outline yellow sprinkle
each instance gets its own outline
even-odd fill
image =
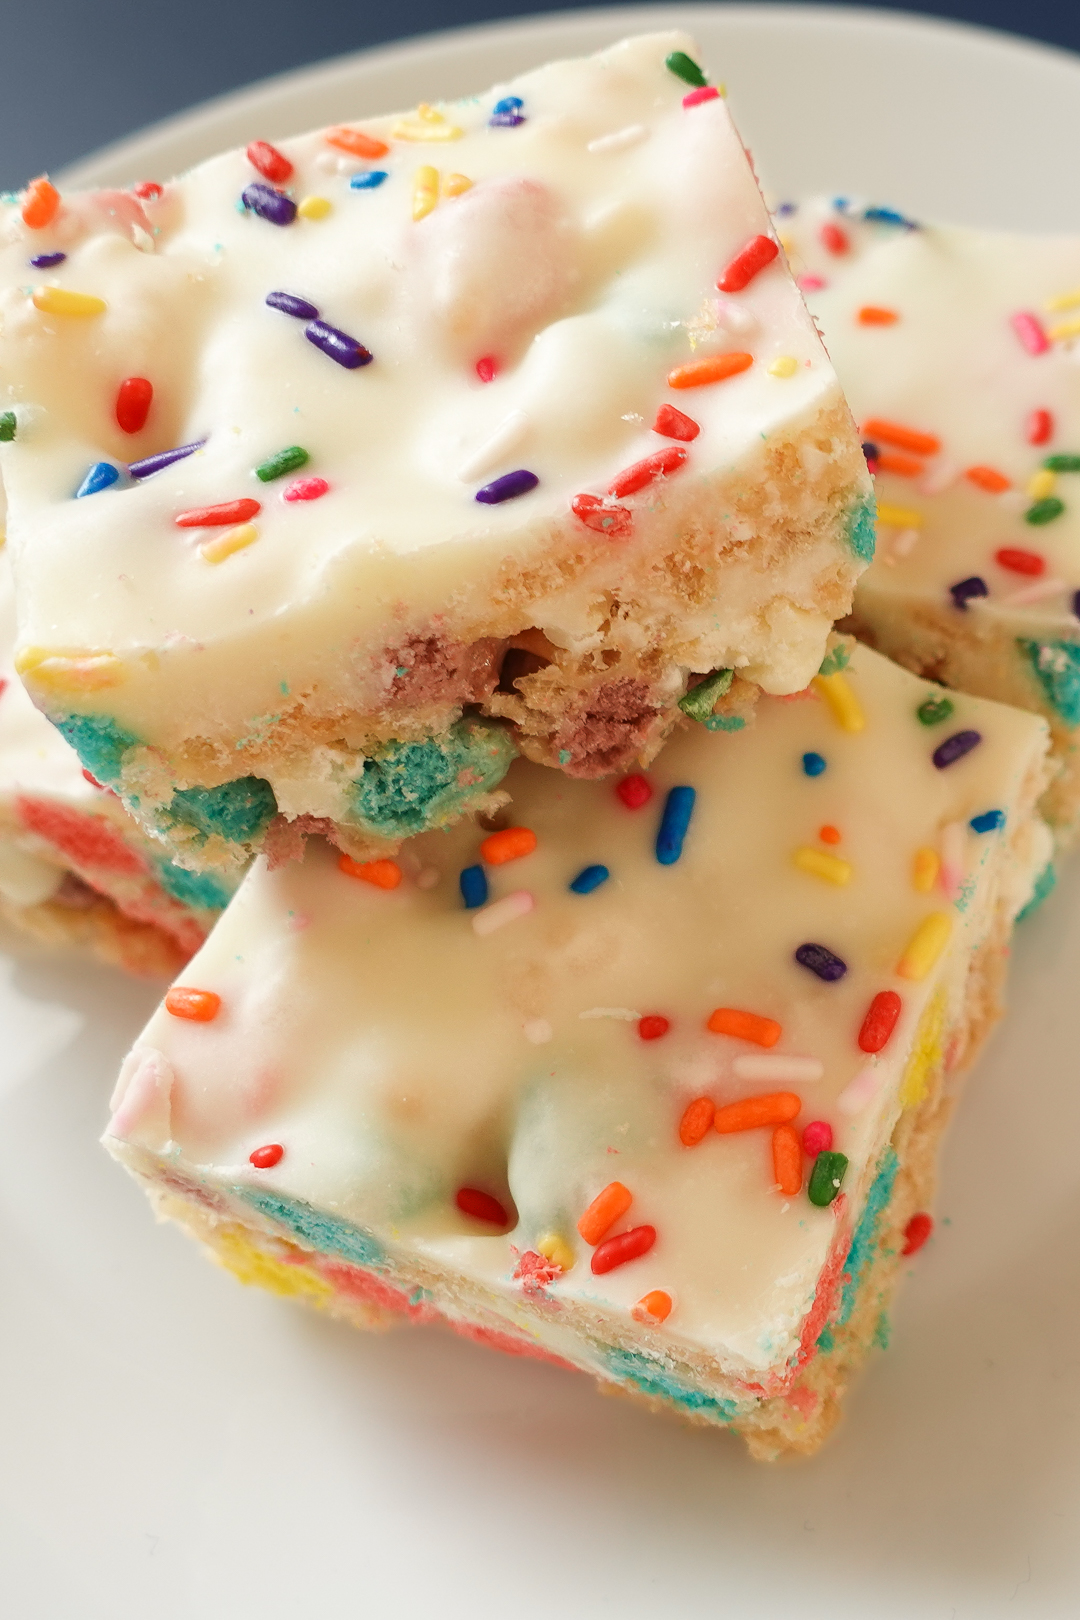
[[[1080,304],[1080,288],[1076,288],[1070,292],[1059,295],[1046,301],[1043,307],[1049,312],[1059,312],[1073,308]]]
[[[437,205],[439,190],[439,173],[434,167],[424,165],[417,169],[414,176],[412,198],[412,219],[417,222],[427,216]]]
[[[841,672],[830,675],[816,675],[811,681],[811,686],[826,703],[839,726],[844,730],[853,733],[863,731],[865,724],[865,718],[857,698],[846,678]]]
[[[927,1094],[932,1073],[939,1068],[943,1060],[947,1002],[943,986],[935,993],[919,1021],[901,1083],[900,1102],[902,1107],[912,1107],[923,1101]]]
[[[1067,321],[1059,323],[1047,329],[1047,336],[1053,341],[1060,341],[1080,335],[1080,316]]]
[[[332,210],[333,206],[329,199],[318,195],[311,195],[302,199],[297,208],[298,215],[306,219],[317,220],[326,217]]]
[[[392,128],[392,138],[417,142],[447,141],[462,138],[462,129],[449,123],[441,112],[427,104],[420,103],[415,118],[400,119]]]
[[[877,507],[877,520],[880,525],[902,529],[921,528],[924,516],[915,510],[879,503]]]
[[[559,1266],[563,1272],[571,1270],[576,1259],[574,1251],[559,1233],[549,1232],[538,1239],[536,1247],[538,1252],[552,1263]]]
[[[912,879],[913,886],[918,893],[929,893],[936,883],[940,867],[940,858],[936,850],[928,847],[922,847],[916,851],[913,862]]]
[[[448,198],[456,197],[471,189],[474,183],[471,179],[463,174],[455,172],[446,176],[443,182],[443,195]]]
[[[259,537],[256,525],[248,523],[229,529],[199,546],[199,554],[207,563],[218,564],[234,553],[252,544]]]
[[[87,317],[102,314],[107,308],[106,302],[96,296],[84,294],[53,286],[45,286],[35,290],[32,295],[32,302],[39,311],[49,314],[73,317]]]
[[[795,357],[784,355],[776,358],[767,368],[769,374],[778,377],[790,377],[798,370],[798,362]]]
[[[789,259],[795,257],[795,244],[793,238],[779,233],[778,238],[781,247],[784,253]]]
[[[794,863],[800,869],[839,886],[844,886],[849,882],[853,869],[847,861],[833,854],[810,847],[803,847],[796,850],[793,857]]]
[[[952,916],[946,912],[934,912],[925,918],[909,941],[896,967],[896,975],[916,982],[924,979],[937,962],[949,941],[953,924]]]
[[[116,685],[124,678],[124,665],[117,656],[107,651],[51,649],[30,645],[20,650],[14,660],[16,671],[29,682],[59,692],[74,692],[94,690]]]
[[[1051,469],[1041,468],[1033,474],[1027,485],[1027,496],[1034,501],[1041,500],[1053,494],[1056,484],[1056,475]]]

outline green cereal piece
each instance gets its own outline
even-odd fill
[[[297,470],[308,462],[310,458],[309,453],[300,446],[292,446],[279,451],[255,468],[255,475],[260,481],[269,482]]]
[[[1080,455],[1069,453],[1058,453],[1045,458],[1042,465],[1045,469],[1057,473],[1075,473],[1080,472]]]
[[[704,680],[685,694],[679,701],[679,708],[692,719],[704,723],[711,714],[717,700],[728,692],[732,684],[734,672],[731,668],[716,670]]]
[[[954,704],[948,697],[932,695],[926,698],[918,707],[916,711],[917,717],[921,724],[928,727],[942,723],[954,713]]]
[[[838,641],[827,653],[818,670],[819,676],[830,676],[841,672],[849,665],[851,653],[850,644],[844,641]]]
[[[811,1202],[820,1207],[827,1207],[836,1198],[850,1162],[845,1154],[835,1151],[822,1151],[815,1159],[808,1187],[808,1195]]]
[[[0,442],[10,442],[15,439],[17,423],[15,413],[11,411],[5,411],[0,416]]]
[[[1049,496],[1035,502],[1024,514],[1025,521],[1032,525],[1044,525],[1059,517],[1065,511],[1065,505],[1060,499],[1054,496]]]
[[[694,87],[700,88],[706,86],[707,80],[700,66],[686,54],[680,51],[676,51],[669,54],[665,59],[665,65],[672,73]]]

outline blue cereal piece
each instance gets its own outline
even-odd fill
[[[867,496],[849,508],[846,514],[844,534],[847,545],[853,554],[862,561],[868,563],[874,559],[876,544],[876,503],[873,496]]]
[[[231,890],[211,873],[190,871],[166,859],[157,864],[157,877],[162,888],[174,899],[186,906],[216,911],[224,909],[231,897]]]
[[[685,838],[690,822],[696,798],[696,791],[693,787],[682,785],[672,788],[667,795],[656,840],[655,851],[657,861],[665,866],[675,864],[681,857]]]
[[[476,909],[486,904],[489,892],[486,873],[482,865],[478,864],[462,869],[459,876],[459,884],[464,905],[468,909]]]
[[[609,879],[610,875],[609,869],[601,864],[593,864],[584,868],[569,884],[570,891],[582,895],[591,893]]]
[[[1048,703],[1067,724],[1074,727],[1080,725],[1080,643],[1066,640],[1042,641],[1018,638],[1017,646],[1028,661]]]
[[[376,834],[390,838],[405,837],[443,825],[456,818],[477,796],[498,786],[518,751],[508,732],[499,725],[479,720],[460,720],[441,734],[416,742],[391,742],[366,762],[363,773],[352,789],[352,804],[357,821]]]
[[[83,766],[99,782],[108,786],[115,786],[121,778],[123,757],[129,750],[140,746],[140,739],[122,728],[110,717],[102,715],[69,714],[54,721],[57,728],[75,750]]]
[[[277,812],[277,803],[271,785],[262,778],[247,776],[211,788],[193,787],[175,792],[165,812],[166,820],[173,825],[186,825],[204,836],[218,835],[230,843],[249,843],[261,834]]]

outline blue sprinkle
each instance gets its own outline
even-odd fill
[[[528,493],[538,485],[539,480],[537,475],[525,469],[520,469],[505,474],[476,491],[475,500],[484,504],[497,504]]]
[[[520,110],[524,104],[523,98],[512,95],[500,99],[493,108],[493,113],[506,113]]]
[[[806,775],[810,777],[816,777],[822,774],[826,768],[826,759],[818,753],[810,750],[802,755],[802,767]]]
[[[107,462],[99,462],[92,465],[85,475],[75,494],[75,498],[80,498],[94,494],[111,486],[119,480],[120,474],[116,466]]]
[[[917,223],[892,209],[874,206],[865,208],[863,215],[865,222],[898,226],[908,230],[914,230],[918,228]]]
[[[578,894],[587,894],[592,892],[609,879],[610,875],[609,869],[601,864],[593,864],[583,869],[572,881],[568,886],[571,891]]]
[[[655,846],[656,859],[660,864],[669,865],[676,863],[681,857],[684,841],[690,822],[696,797],[696,789],[686,785],[673,787],[667,795]]]
[[[369,364],[373,359],[372,353],[358,340],[321,320],[315,319],[304,330],[304,335],[312,344],[333,360],[347,369],[355,369]]]
[[[486,874],[482,866],[478,864],[462,869],[459,878],[460,889],[464,904],[467,909],[475,909],[484,905],[488,899],[488,883]]]
[[[242,194],[243,206],[268,222],[278,226],[289,226],[296,218],[297,206],[291,199],[271,186],[261,182],[253,182],[246,187]]]
[[[382,185],[389,178],[388,171],[366,170],[354,174],[349,181],[350,189],[361,190],[373,190]]]
[[[977,815],[970,820],[969,825],[975,833],[982,834],[1001,829],[1006,823],[1006,812],[1001,809],[993,809]]]
[[[138,480],[151,476],[176,462],[186,458],[201,448],[206,441],[202,440],[164,451],[129,464],[128,471],[131,477]]]
[[[796,960],[826,982],[835,982],[847,973],[847,964],[825,946],[814,943],[804,943],[797,948],[794,954]]]
[[[310,321],[318,319],[319,309],[309,301],[285,291],[274,290],[266,296],[265,303],[270,307],[295,318]]]
[[[65,252],[58,251],[38,254],[31,257],[29,261],[30,266],[39,269],[47,269],[55,267],[66,260],[67,256]]]
[[[988,597],[989,590],[985,580],[979,576],[971,576],[960,581],[948,588],[957,608],[966,611],[969,599]]]
[[[515,127],[526,121],[520,110],[524,104],[521,98],[514,96],[509,96],[499,100],[495,105],[489,123],[490,127]]]

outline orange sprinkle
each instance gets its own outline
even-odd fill
[[[775,1126],[787,1123],[794,1119],[800,1111],[801,1101],[798,1095],[788,1092],[779,1092],[770,1094],[748,1097],[717,1109],[714,1119],[714,1128],[723,1135],[753,1129],[765,1126]]]
[[[924,463],[915,457],[894,451],[881,451],[876,459],[877,470],[903,477],[915,477],[921,474],[924,469]]]
[[[729,1035],[753,1042],[767,1048],[774,1046],[782,1034],[782,1026],[774,1020],[742,1010],[722,1007],[714,1010],[708,1020],[707,1027],[713,1033]]]
[[[359,879],[385,890],[395,889],[402,881],[402,870],[395,861],[388,859],[379,859],[361,863],[346,854],[342,854],[338,861],[339,869],[351,877]]]
[[[29,182],[25,192],[21,213],[23,221],[29,229],[41,229],[50,224],[57,212],[60,202],[60,194],[45,176],[41,176]]]
[[[934,435],[913,429],[886,419],[872,418],[864,422],[862,430],[866,438],[876,442],[880,441],[919,455],[935,455],[941,450],[941,441]]]
[[[753,364],[753,355],[740,352],[731,352],[689,362],[670,371],[667,378],[668,386],[677,389],[685,389],[722,381],[746,370]]]
[[[624,1185],[616,1180],[604,1188],[591,1203],[577,1223],[577,1230],[585,1242],[595,1247],[629,1208],[632,1202],[632,1195]]]
[[[385,156],[390,150],[389,146],[381,140],[345,126],[336,126],[327,130],[324,137],[328,144],[351,154],[365,158],[373,159]]]
[[[996,469],[988,466],[976,465],[965,470],[964,475],[971,483],[990,493],[1000,493],[1011,488],[1011,480]]]
[[[864,306],[859,310],[857,319],[860,324],[875,326],[885,326],[895,324],[900,318],[896,311],[876,306]]]
[[[201,989],[176,986],[169,990],[165,998],[165,1008],[173,1016],[191,1021],[204,1022],[212,1021],[217,1015],[221,1006],[221,998],[217,993]]]
[[[800,1192],[802,1184],[802,1149],[798,1132],[793,1125],[784,1122],[774,1130],[772,1141],[772,1154],[775,1181],[784,1195],[793,1196]]]
[[[841,842],[842,835],[836,827],[830,824],[822,826],[819,830],[819,839],[823,842],[830,845],[835,845]]]
[[[483,841],[480,847],[480,853],[483,860],[489,865],[499,865],[531,854],[537,846],[537,838],[533,830],[523,827],[511,827],[492,834]]]
[[[713,1124],[715,1113],[715,1105],[709,1097],[700,1097],[689,1103],[682,1116],[679,1127],[679,1136],[683,1146],[692,1147],[701,1142]]]
[[[665,1321],[674,1306],[671,1296],[663,1290],[652,1290],[632,1307],[631,1314],[636,1321],[648,1323]]]

